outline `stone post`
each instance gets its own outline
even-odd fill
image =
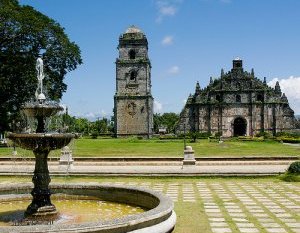
[[[72,157],[72,152],[68,146],[66,146],[62,148],[59,163],[60,166],[69,166],[67,167],[71,168],[73,167],[73,163],[74,161]]]
[[[183,165],[196,165],[196,161],[194,155],[194,151],[191,146],[186,146],[185,151],[184,149],[184,154]]]

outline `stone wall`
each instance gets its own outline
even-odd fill
[[[115,98],[115,103],[116,129],[118,133],[118,137],[134,135],[138,135],[147,136],[152,133],[152,129],[153,121],[150,117],[154,113],[152,112],[153,106],[153,101],[152,97],[123,97],[119,98]]]
[[[151,137],[153,130],[153,98],[151,94],[151,64],[148,55],[148,44],[147,39],[141,30],[133,26],[126,30],[126,32],[120,36],[118,50],[119,48],[119,56],[116,61],[116,92],[114,98],[114,100],[115,133],[117,137],[122,137],[134,135],[137,135],[145,137]]]
[[[249,72],[243,71],[241,60],[238,67],[233,66],[232,70],[225,74],[222,70],[220,79],[211,80],[209,85],[205,88],[201,89],[199,83],[196,84],[196,89],[194,95],[190,95],[184,108],[181,113],[177,129],[177,133],[182,133],[185,127],[187,131],[198,132],[208,132],[212,134],[220,133],[225,137],[230,137],[235,135],[234,129],[238,130],[238,123],[234,120],[238,119],[246,124],[241,124],[241,127],[245,127],[245,135],[254,135],[260,132],[269,132],[273,134],[283,131],[289,131],[295,128],[295,119],[293,110],[289,106],[288,101],[284,93],[281,93],[279,83],[276,84],[275,88],[267,87],[265,78],[263,82],[254,76],[254,71]]]

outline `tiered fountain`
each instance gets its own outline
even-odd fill
[[[50,179],[47,161],[49,152],[52,150],[59,149],[65,146],[74,138],[74,134],[69,134],[47,133],[45,125],[47,119],[63,109],[58,103],[47,101],[43,92],[43,81],[44,77],[43,66],[43,62],[41,58],[38,58],[36,64],[38,84],[38,88],[36,92],[36,101],[27,103],[21,108],[27,117],[37,119],[37,124],[36,133],[12,133],[7,137],[12,140],[22,148],[32,150],[35,156],[35,168],[32,180],[34,184],[34,187],[31,193],[33,197],[32,203],[28,207],[25,213],[25,217],[33,217],[38,218],[39,216],[46,217],[55,217],[57,211],[55,207],[51,202],[50,198],[51,192],[49,188]]]
[[[93,210],[99,210],[98,204],[104,202],[109,202],[110,207],[109,212],[113,212],[118,213],[117,207],[123,204],[127,207],[133,206],[143,209],[142,213],[137,212],[133,214],[122,214],[110,219],[105,218],[106,215],[95,220],[90,220],[79,221],[81,212],[84,212],[85,206],[79,207],[75,210],[70,210],[74,199],[66,199],[67,206],[69,216],[76,216],[72,222],[65,222],[61,221],[61,217],[65,213],[58,213],[55,207],[50,200],[51,192],[49,188],[50,179],[47,161],[48,154],[51,150],[60,149],[66,145],[74,138],[73,134],[50,133],[46,131],[46,119],[63,109],[58,103],[47,101],[43,92],[43,60],[38,57],[36,67],[38,75],[38,89],[36,93],[36,100],[25,104],[21,109],[28,117],[35,118],[37,122],[36,133],[10,133],[9,138],[22,148],[32,150],[36,159],[34,174],[32,179],[34,186],[33,190],[30,184],[0,184],[0,203],[10,203],[10,206],[19,201],[27,201],[29,189],[32,189],[31,193],[33,197],[32,202],[27,208],[25,212],[25,218],[18,222],[20,218],[17,216],[20,211],[19,207],[9,210],[0,211],[0,221],[11,222],[14,224],[0,225],[0,233],[25,232],[48,232],[57,233],[65,232],[124,233],[128,232],[135,233],[167,233],[172,232],[176,222],[176,215],[173,209],[173,203],[171,199],[161,194],[145,188],[111,185],[89,184],[84,183],[76,184],[51,184],[51,189],[56,196],[67,196],[74,195],[81,200],[85,200],[89,198],[96,201],[96,206],[85,212],[93,212]],[[97,216],[104,215],[101,209]]]

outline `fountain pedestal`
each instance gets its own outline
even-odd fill
[[[65,146],[74,138],[75,134],[41,133],[36,133],[32,134],[24,133],[11,133],[7,136],[21,147],[28,150],[32,150],[35,156],[35,167],[34,174],[32,180],[34,187],[31,193],[33,198],[32,202],[28,207],[25,213],[25,218],[32,218],[40,220],[52,220],[57,214],[56,208],[51,202],[50,195],[51,197],[51,192],[49,188],[50,178],[48,167],[48,156],[51,150],[59,149]],[[39,215],[42,217],[38,219]]]
[[[30,204],[25,212],[25,217],[38,217],[40,216],[55,217],[58,213],[55,206],[51,202],[50,198],[51,192],[49,188],[49,184],[51,180],[49,173],[47,161],[50,150],[40,150],[38,149],[33,151],[35,156],[35,161],[36,159],[34,174],[32,180],[34,187],[31,193],[32,197],[33,195],[32,203]]]

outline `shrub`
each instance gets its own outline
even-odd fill
[[[211,134],[207,132],[187,132],[186,135],[186,139],[192,139],[196,137],[198,139],[207,139],[210,135],[211,137]],[[178,134],[177,137],[178,139],[182,139],[184,138],[184,134],[182,133],[180,134]]]
[[[240,141],[255,141],[260,142],[264,141],[264,137],[262,136],[258,137],[246,136],[239,136],[238,139]]]
[[[188,134],[190,139],[192,140],[189,142],[196,142],[196,140],[198,137],[198,132],[189,132]]]
[[[200,133],[199,131],[198,136],[198,138],[202,139],[206,139],[212,135],[208,132],[202,132]]]
[[[160,135],[159,138],[161,140],[167,140],[178,139],[176,135],[171,134],[168,134],[164,135]]]
[[[245,141],[251,141],[254,139],[250,136],[238,136],[238,140]]]
[[[97,139],[98,135],[99,135],[97,131],[92,131],[91,134],[91,138],[93,139]]]
[[[277,140],[280,141],[287,143],[300,143],[300,138],[296,138],[284,137],[278,137]]]
[[[259,133],[258,133],[254,136],[257,137],[265,137],[263,138],[267,139],[274,137],[268,132],[261,132]]]
[[[282,180],[288,182],[300,182],[300,161],[296,161],[296,162],[291,163],[289,167],[286,172],[279,177]]]
[[[127,142],[129,142],[133,143],[138,142],[144,139],[142,138],[144,137],[138,136],[131,136],[127,138]]]
[[[300,175],[300,161],[296,161],[296,162],[291,163],[288,169],[288,173]]]
[[[256,141],[262,141],[260,142],[264,141],[264,137],[253,137],[253,140]]]
[[[281,137],[296,138],[300,138],[300,133],[298,132],[277,132],[276,135],[276,137]]]
[[[288,182],[300,182],[300,176],[295,174],[288,173],[284,173],[286,174],[282,174],[281,176],[278,177],[282,180]]]
[[[220,138],[222,136],[222,132],[217,132],[216,134],[215,132],[215,137],[218,138]]]

